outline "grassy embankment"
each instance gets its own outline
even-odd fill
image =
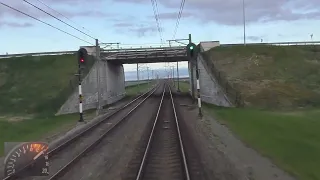
[[[150,87],[156,83],[152,81],[149,83],[146,82],[146,83],[137,84],[126,87],[126,96],[133,97],[131,96],[135,96],[140,93],[145,92],[150,88],[152,88]]]
[[[3,156],[3,148],[4,142],[14,142],[39,140],[51,134],[55,131],[72,126],[78,120],[78,114],[65,115],[59,116],[54,116],[58,109],[72,92],[70,82],[77,70],[75,55],[61,55],[57,56],[25,57],[20,57],[4,59],[0,59],[0,156]],[[93,65],[90,62],[89,66]]]
[[[41,139],[54,134],[58,131],[64,130],[72,127],[77,121],[79,117],[78,113],[69,115],[53,116],[73,91],[73,87],[77,87],[77,82],[74,75],[77,71],[76,59],[75,55],[63,55],[59,56],[23,57],[0,59],[0,156],[3,156],[3,149],[4,142],[32,141]],[[146,83],[139,86],[132,86],[127,89],[128,96],[134,96],[138,91],[144,91],[148,86]],[[86,71],[94,64],[91,58]],[[86,116],[95,113],[92,111],[85,111]]]
[[[311,180],[320,179],[320,172],[318,167],[320,166],[320,112],[319,108],[320,102],[320,47],[306,46],[302,47],[268,46],[255,46],[240,47],[220,47],[210,50],[211,58],[217,69],[225,73],[228,79],[241,94],[245,101],[246,107],[241,109],[233,108],[222,108],[209,105],[204,106],[207,112],[226,124],[245,142],[265,156],[269,157],[276,164],[301,180]]]

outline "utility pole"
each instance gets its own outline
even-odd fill
[[[244,38],[244,44],[246,47],[246,24],[245,9],[245,0],[243,0],[243,28],[244,32],[243,30]]]
[[[174,73],[174,66],[170,66],[172,67],[172,74],[173,86],[175,86],[175,82]]]
[[[154,70],[150,71],[152,72],[152,78],[150,79],[154,79]]]
[[[155,82],[154,79],[155,79],[154,76],[154,70],[150,71],[152,72],[152,76],[151,81],[154,82]]]
[[[147,69],[148,79],[148,88],[150,86],[149,81],[150,83],[149,76],[149,67],[147,65]]]
[[[178,88],[177,92],[180,92],[179,83],[179,63],[177,60],[177,90]]]
[[[99,115],[101,107],[101,103],[100,100],[101,96],[100,81],[100,50],[99,46],[98,39],[96,39],[96,55],[97,65],[96,69],[97,75],[97,104],[96,115]]]
[[[137,78],[138,88],[140,91],[140,87],[139,74],[139,64],[137,62]]]

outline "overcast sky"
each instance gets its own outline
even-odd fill
[[[105,42],[119,42],[127,46],[138,46],[135,44],[142,44],[146,46],[150,44],[160,44],[161,42],[156,21],[154,17],[151,1],[147,0],[40,0],[69,18],[74,22],[69,21],[43,5],[37,0],[27,0],[30,2],[59,17],[93,37]],[[305,41],[311,39],[310,35],[314,33],[313,40],[319,40],[320,34],[320,0],[245,0],[246,7],[247,37],[248,42],[260,42],[261,38],[265,42],[292,41]],[[190,32],[194,42],[203,41],[217,40],[223,43],[243,43],[243,31],[242,0],[186,0],[185,6],[177,33],[175,38],[187,38]],[[1,41],[0,48],[0,53],[13,53],[66,50],[76,50],[82,45],[90,45],[75,38],[58,31],[48,26],[16,12],[0,4],[0,37]],[[160,24],[164,41],[172,38],[181,1],[177,0],[157,0]],[[0,1],[38,18],[93,44],[94,40],[67,26],[20,0],[0,0]]]

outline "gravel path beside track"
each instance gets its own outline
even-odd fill
[[[192,137],[191,139],[195,142],[195,146],[201,157],[203,166],[207,176],[208,176],[213,180],[285,180],[293,180],[295,179],[282,170],[278,168],[268,159],[262,156],[254,150],[247,146],[242,142],[225,126],[221,124],[212,117],[207,115],[205,111],[202,119],[198,118],[198,109],[197,105],[192,105],[191,99],[184,97],[178,97],[177,102],[180,106],[180,115],[184,117],[185,124]]]

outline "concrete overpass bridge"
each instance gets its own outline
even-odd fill
[[[166,62],[188,61],[185,47],[177,46],[175,47],[163,47],[151,48],[153,47],[147,48],[141,48],[123,49],[119,49],[103,50],[100,55],[101,56],[101,60],[115,63],[128,64],[145,63]]]
[[[83,104],[83,109],[101,108],[105,105],[113,103],[119,100],[125,96],[125,82],[123,64],[151,63],[166,62],[175,62],[188,61],[186,50],[186,46],[174,46],[170,47],[159,47],[139,48],[117,49],[111,49],[105,50],[95,47],[85,47],[90,55],[96,56],[96,62],[82,82],[82,93],[84,97]],[[200,83],[201,91],[207,96],[201,98],[206,102],[213,103],[219,105],[226,105],[230,102],[222,95],[222,89],[220,89],[209,71],[206,67],[200,54],[199,55],[197,61],[200,73]],[[63,105],[57,114],[63,114],[77,112],[78,110],[78,90],[76,90]],[[196,90],[196,86],[194,82],[196,82],[196,73],[195,64],[188,62],[189,66],[190,88]],[[201,51],[206,51],[213,47],[221,45],[216,41],[200,42]],[[217,93],[219,98],[212,100],[211,96],[217,96]]]

